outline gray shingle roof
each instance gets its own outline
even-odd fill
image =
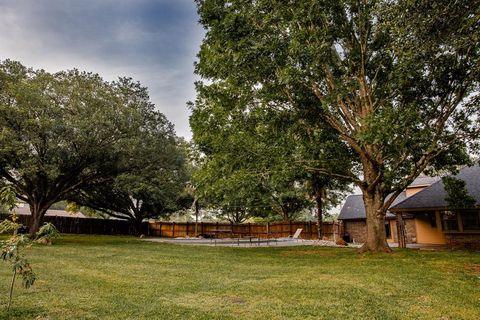
[[[366,217],[365,209],[362,195],[351,195],[347,197],[347,198],[345,203],[342,208],[338,217],[339,220],[365,219]],[[405,192],[402,192],[394,201],[392,205],[394,205],[402,201],[406,198]],[[394,217],[393,213],[387,212],[386,218],[392,218]]]
[[[440,181],[440,177],[418,176],[409,186],[410,187],[416,187],[425,186],[429,186],[438,181],[439,179]]]
[[[446,206],[445,198],[446,194],[442,180],[439,180],[428,187],[397,204],[391,207],[391,209],[410,209],[433,208],[441,208]],[[477,165],[470,167],[464,167],[455,178],[464,180],[466,184],[466,188],[470,195],[474,197],[477,201],[478,206],[480,203],[480,167]]]

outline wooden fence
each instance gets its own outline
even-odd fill
[[[278,238],[292,236],[298,228],[303,229],[300,237],[304,239],[318,239],[317,224],[314,222],[284,222],[261,224],[250,224],[214,223],[200,222],[198,225],[198,234],[217,238],[244,237],[267,238]],[[59,216],[44,216],[44,222],[49,222],[54,224],[60,233],[85,234],[122,235],[134,235],[135,231],[129,222],[122,220],[108,219],[82,218]],[[191,237],[195,236],[195,223],[191,222],[184,222],[180,223],[155,221],[151,220],[142,224],[142,233],[149,236],[166,237]],[[342,225],[336,222],[325,222],[323,226],[324,234],[324,238],[332,240],[342,233]],[[18,215],[18,222],[26,226],[30,225],[31,215]],[[0,214],[0,221],[10,217],[10,215]]]
[[[82,218],[59,216],[45,216],[43,220],[45,222],[49,222],[55,225],[58,231],[62,233],[83,234],[121,235],[134,235],[136,230],[125,220],[106,219],[86,218]],[[18,219],[18,222],[26,226],[30,226],[31,216],[29,215],[17,215]],[[146,234],[148,227],[146,222],[143,226],[143,233]],[[10,215],[0,215],[0,221],[10,217]]]
[[[317,223],[313,222],[283,222],[262,224],[258,224],[208,223],[200,222],[198,225],[198,234],[206,236],[218,238],[243,237],[268,238],[278,238],[292,236],[298,228],[303,229],[300,238],[305,239],[318,239]],[[172,238],[179,237],[191,237],[195,236],[195,223],[189,222],[180,223],[155,221],[148,224],[148,229],[147,233],[149,236],[168,237]],[[336,222],[325,222],[323,226],[324,236],[325,239],[332,240],[342,234],[342,225]]]

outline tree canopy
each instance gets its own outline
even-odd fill
[[[232,222],[241,222],[250,217],[278,217],[285,221],[294,220],[299,213],[314,206],[313,197],[324,204],[336,202],[335,192],[330,192],[327,198],[327,189],[346,189],[347,183],[335,183],[327,177],[320,178],[315,172],[310,172],[302,165],[309,159],[333,163],[335,158],[348,151],[333,134],[296,124],[297,115],[290,112],[272,112],[267,109],[256,109],[252,112],[243,112],[242,106],[245,102],[238,99],[233,92],[231,96],[218,87],[197,84],[198,95],[192,110],[190,121],[193,133],[193,137],[199,152],[204,156],[200,158],[201,165],[194,176],[198,190],[209,204],[215,206]],[[312,140],[319,141],[318,145],[302,142]],[[349,165],[348,161],[342,163],[343,167]]]
[[[17,62],[7,60],[0,63],[0,176],[3,182],[13,187],[18,198],[28,203],[33,217],[30,232],[35,233],[38,229],[42,219],[49,207],[56,202],[70,199],[80,191],[94,190],[98,187],[122,175],[145,169],[145,163],[137,162],[143,151],[147,152],[145,136],[152,132],[156,134],[165,133],[165,140],[173,139],[171,124],[159,113],[155,111],[145,88],[130,78],[121,78],[117,81],[109,82],[103,80],[99,75],[76,70],[64,71],[52,74],[45,71],[27,68]],[[148,151],[162,153],[163,149],[157,149]],[[169,148],[170,144],[161,147]]]
[[[303,124],[312,130],[325,126],[333,130],[349,151],[349,156],[344,158],[346,165],[338,172],[339,166],[333,166],[312,160],[309,166],[319,173],[354,183],[362,190],[367,216],[367,241],[363,250],[388,251],[384,226],[385,213],[398,194],[422,172],[430,167],[441,167],[468,162],[467,148],[477,144],[479,135],[480,67],[479,59],[480,51],[480,3],[476,1],[417,1],[405,0],[391,1],[327,0],[295,1],[239,0],[235,1],[197,0],[200,21],[206,30],[195,71],[206,81],[202,85],[222,92],[236,101],[227,112],[227,116],[264,110],[274,113],[287,111],[297,114],[295,122]],[[267,130],[274,130],[279,125],[272,123]],[[394,194],[386,200],[388,193]]]

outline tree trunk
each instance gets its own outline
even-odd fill
[[[315,197],[317,208],[317,221],[318,239],[322,241],[323,235],[323,204],[322,193],[320,189],[315,195]]]
[[[37,203],[32,203],[31,205],[30,203],[31,220],[29,228],[29,232],[30,238],[32,238],[33,239],[35,235],[38,231],[43,221],[43,217],[44,217],[49,206],[42,205]]]
[[[142,218],[140,219],[135,219],[133,222],[134,229],[135,235],[136,236],[141,236],[142,234],[142,223],[143,219]]]
[[[198,224],[199,208],[198,199],[195,198],[194,202],[195,214],[195,237],[199,236],[198,235]]]
[[[360,252],[392,252],[386,240],[385,219],[385,213],[382,209],[384,198],[380,190],[376,190],[370,194],[364,191],[363,196],[365,206],[366,216],[367,239],[363,246],[360,248]]]

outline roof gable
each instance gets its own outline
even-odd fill
[[[441,179],[428,187],[391,207],[392,210],[409,209],[434,208],[441,208],[446,207],[445,197],[446,199],[446,192],[442,181]],[[480,167],[477,165],[469,167],[464,167],[455,177],[466,182],[466,188],[470,195],[476,199],[478,206],[480,203]]]

